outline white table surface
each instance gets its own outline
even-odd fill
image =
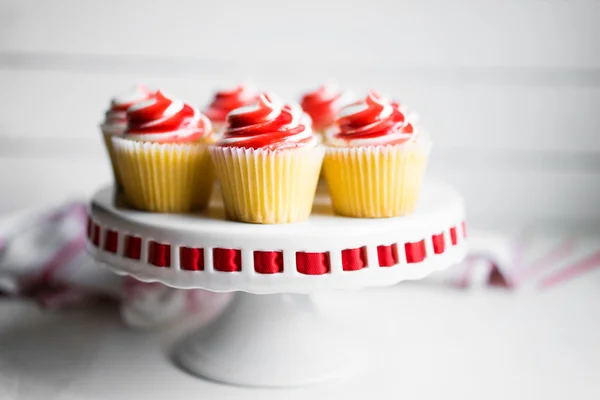
[[[518,293],[487,289],[463,292],[421,283],[408,283],[385,289],[323,294],[317,297],[323,311],[347,326],[347,334],[366,344],[372,355],[370,365],[363,373],[346,380],[302,388],[273,390],[232,387],[195,378],[174,367],[167,359],[172,342],[185,330],[181,325],[161,332],[134,332],[121,324],[116,308],[109,307],[54,313],[41,312],[33,305],[19,300],[0,300],[0,399],[91,400],[152,399],[330,399],[336,396],[353,399],[374,398],[445,399],[599,399],[600,393],[600,273],[594,272],[552,290]]]

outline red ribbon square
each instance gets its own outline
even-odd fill
[[[241,271],[242,267],[241,262],[241,250],[235,249],[231,249],[213,248],[213,261],[214,269],[218,271],[227,272],[236,272]]]
[[[100,227],[98,224],[94,224],[93,232],[93,236],[92,241],[95,246],[99,246],[100,240]]]
[[[453,246],[457,244],[457,234],[456,227],[452,227],[450,230],[451,241]]]
[[[137,260],[141,260],[141,251],[142,241],[141,237],[127,235],[125,238],[125,242],[124,247],[125,247],[124,254],[126,258]]]
[[[296,258],[297,272],[308,275],[319,275],[329,273],[330,267],[329,253],[320,253],[300,252],[296,252]]]
[[[116,253],[117,252],[118,242],[118,232],[113,230],[105,230],[104,250],[112,253]]]
[[[154,241],[150,241],[149,245],[148,254],[148,262],[153,265],[159,267],[170,267],[171,263],[171,245],[159,243]]]
[[[407,263],[417,263],[422,262],[425,258],[426,253],[425,246],[425,240],[422,240],[418,242],[409,243],[405,243],[405,250],[407,258]]]
[[[90,216],[88,216],[87,221],[87,228],[86,226],[87,233],[87,237],[90,239],[92,239],[92,234],[93,222]]]
[[[283,252],[279,251],[254,251],[253,255],[255,271],[261,274],[272,274],[279,273],[283,272]]]
[[[432,238],[434,253],[435,254],[440,254],[444,252],[445,248],[445,241],[443,233],[435,235],[433,235]]]
[[[392,244],[387,246],[381,245],[377,247],[378,260],[380,267],[389,267],[398,264],[398,250],[396,244]]]
[[[365,246],[360,248],[342,250],[341,254],[342,258],[342,267],[344,271],[353,271],[363,269],[366,265],[366,250]]]
[[[197,271],[204,271],[204,248],[198,248],[180,247],[180,267],[182,270]]]

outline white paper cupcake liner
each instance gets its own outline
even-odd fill
[[[126,197],[132,206],[149,211],[164,212],[188,212],[205,208],[209,201],[213,186],[214,178],[214,173],[207,146],[201,143],[157,143],[136,141],[118,137],[113,137],[112,142]]]
[[[112,137],[115,136],[114,132],[104,129],[102,129],[102,134],[103,138],[109,157],[112,169],[115,182],[119,189],[122,185],[119,171],[114,152],[112,141]]]
[[[279,150],[269,150],[233,147],[212,146],[210,150],[220,185],[227,215],[231,219],[253,223],[272,224],[296,222],[307,219],[310,214],[325,150],[322,146],[306,148]]]
[[[331,197],[334,211],[341,215],[353,217],[375,218],[399,216],[409,214],[415,210],[432,143],[424,137],[418,142],[409,144],[353,147],[328,147],[323,166]]]

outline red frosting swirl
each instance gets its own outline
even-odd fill
[[[316,143],[311,128],[303,123],[303,112],[299,106],[281,105],[273,101],[271,96],[267,94],[261,94],[256,104],[236,109],[227,115],[227,127],[223,137],[218,141],[218,145],[232,147],[280,149],[301,147],[310,144]]]
[[[111,99],[110,107],[106,112],[103,124],[105,128],[110,129],[117,130],[121,132],[126,128],[126,112],[129,107],[137,103],[149,99],[155,93],[140,83],[127,93],[115,97]]]
[[[340,130],[330,138],[334,143],[342,140],[348,145],[400,144],[410,140],[414,134],[414,126],[406,120],[405,115],[401,112],[399,103],[394,101],[384,99],[372,90],[364,101],[358,102],[343,108],[336,122]]]
[[[111,101],[110,111],[121,112],[126,112],[129,107],[134,104],[142,100],[150,98],[154,93],[154,92],[142,84],[138,84],[129,93],[113,98]]]
[[[309,114],[313,122],[313,128],[318,131],[322,131],[325,130],[334,124],[337,115],[341,108],[342,93],[334,90],[326,85],[322,85],[317,90],[308,93],[303,96],[301,100],[301,106],[304,111]]]
[[[127,110],[127,119],[128,123],[125,137],[140,140],[159,142],[170,142],[195,141],[210,136],[212,127],[209,119],[193,107],[179,100],[173,100],[159,90],[149,100],[135,104]]]
[[[214,122],[225,122],[228,113],[235,109],[245,106],[253,104],[258,100],[258,94],[248,89],[244,85],[240,85],[231,90],[224,90],[216,93],[211,104],[204,111],[205,115]]]

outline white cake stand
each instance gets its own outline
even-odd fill
[[[129,209],[110,186],[101,190],[92,199],[88,233],[88,249],[96,259],[118,273],[131,275],[142,281],[158,281],[170,286],[184,289],[201,288],[213,291],[239,291],[230,305],[218,319],[179,344],[174,357],[178,364],[195,375],[226,383],[251,386],[295,386],[322,381],[352,373],[365,364],[357,347],[319,315],[310,297],[311,292],[327,289],[342,289],[389,285],[405,280],[417,279],[461,261],[466,255],[464,208],[461,196],[446,184],[425,183],[417,212],[410,216],[385,219],[352,219],[333,215],[326,193],[318,193],[312,215],[307,222],[284,225],[257,225],[226,221],[220,200],[213,201],[204,213],[186,215],[150,213]]]

